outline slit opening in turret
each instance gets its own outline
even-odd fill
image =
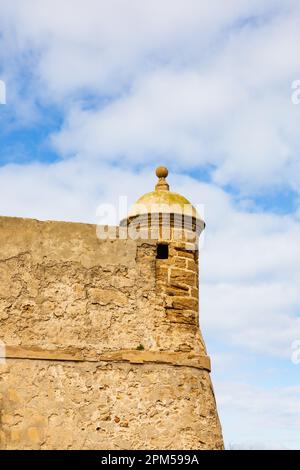
[[[157,247],[156,259],[168,259],[169,255],[169,248],[168,244],[158,244]]]

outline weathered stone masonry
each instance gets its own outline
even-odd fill
[[[198,251],[187,250],[185,244],[172,240],[168,243],[169,255],[167,259],[157,259],[157,242],[152,240],[98,240],[94,225],[59,222],[43,222],[27,219],[0,217],[0,338],[6,347],[6,362],[0,365],[0,449],[219,449],[223,447],[222,436],[209,374],[210,364],[198,325]]]

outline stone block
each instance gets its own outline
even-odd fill
[[[179,284],[183,284],[188,285],[190,286],[195,284],[196,280],[196,274],[190,271],[185,270],[181,269],[172,268],[171,270],[170,279],[170,284],[175,286]]]

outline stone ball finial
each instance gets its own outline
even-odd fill
[[[160,166],[156,168],[156,176],[159,178],[165,178],[167,177],[169,172],[168,173],[168,169],[164,166]]]
[[[156,184],[155,188],[157,191],[164,190],[168,191],[169,190],[169,186],[165,179],[168,175],[168,170],[167,168],[163,166],[160,166],[156,168],[156,174],[159,179],[158,183]]]

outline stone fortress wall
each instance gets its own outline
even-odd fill
[[[189,250],[180,242],[169,243],[169,255],[167,259],[157,259],[157,243],[152,240],[132,240],[128,239],[102,240],[97,238],[95,225],[60,222],[44,222],[28,219],[0,217],[0,339],[6,347],[6,360],[0,362],[0,449],[221,449],[223,445],[221,430],[209,374],[210,364],[198,326],[198,250]]]

